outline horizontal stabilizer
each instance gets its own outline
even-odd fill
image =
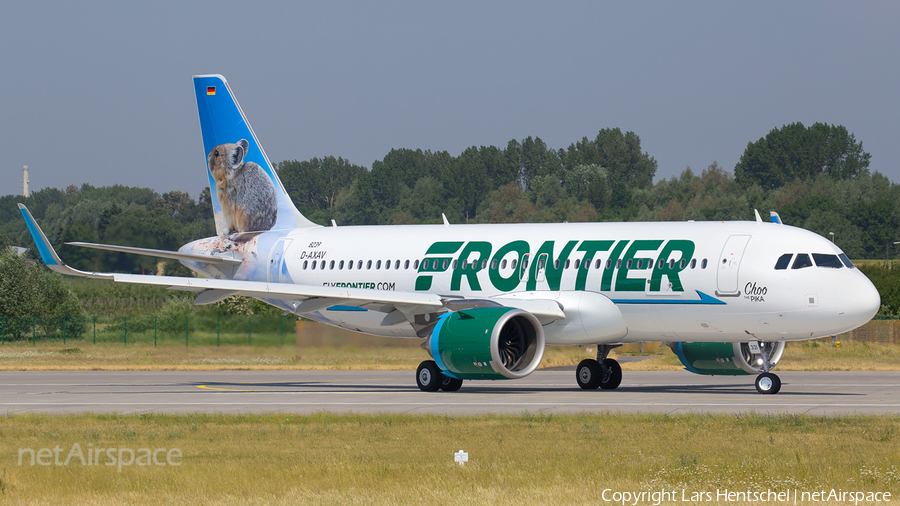
[[[227,265],[238,265],[242,262],[240,258],[234,257],[224,257],[192,254],[186,253],[152,249],[113,245],[77,242],[68,242],[67,245],[133,254],[143,255],[147,256],[180,260],[222,264]]]

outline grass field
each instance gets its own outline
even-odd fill
[[[890,492],[896,500],[900,491],[900,420],[896,417],[834,417],[743,415],[545,415],[524,413],[516,416],[322,415],[79,415],[75,416],[17,415],[0,418],[0,502],[15,504],[488,504],[598,504],[604,489],[621,492],[675,491],[681,504],[681,494],[728,489],[734,491],[830,491]],[[114,455],[141,454],[141,448],[181,451],[182,457],[169,461],[181,465],[111,465],[107,453],[95,464],[85,465],[75,456],[68,465],[37,465],[25,452],[21,466],[17,460],[22,449],[60,448],[61,464],[77,443],[87,460],[88,449],[115,448]],[[470,461],[462,467],[454,462],[454,452],[466,450]]]

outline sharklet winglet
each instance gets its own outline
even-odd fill
[[[30,212],[24,204],[18,202],[18,206],[22,215],[31,234],[42,260],[46,266],[52,270],[63,274],[83,277],[107,279],[112,279],[113,275],[106,273],[91,273],[71,268],[64,263],[53,248],[43,231],[37,224]]]

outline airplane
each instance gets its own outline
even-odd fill
[[[196,293],[195,305],[209,304],[234,295],[250,296],[294,314],[329,325],[374,335],[418,339],[430,357],[417,367],[416,382],[421,391],[458,391],[466,380],[520,379],[538,369],[546,345],[596,345],[597,357],[584,360],[576,367],[576,382],[582,389],[616,389],[622,381],[622,369],[608,353],[625,343],[661,341],[669,346],[689,372],[708,375],[756,375],[755,387],[760,394],[777,394],[782,382],[772,371],[782,358],[787,341],[815,339],[849,331],[869,321],[881,307],[878,291],[834,243],[810,231],[783,224],[775,212],[766,223],[755,210],[755,221],[513,224],[455,224],[419,225],[366,226],[321,226],[306,219],[291,201],[223,75],[193,76],[217,236],[193,241],[174,252],[113,245],[72,243],[79,246],[176,259],[196,273],[197,278],[78,271],[64,264],[24,205],[18,204],[45,265],[66,275],[163,286]]]

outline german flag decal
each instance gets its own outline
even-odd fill
[[[207,95],[215,95],[216,93],[216,87],[214,86],[208,86],[207,89]]]

